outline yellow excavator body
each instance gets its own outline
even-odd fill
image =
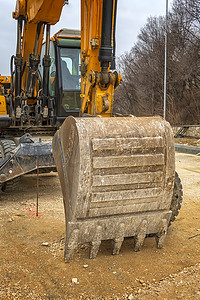
[[[1,95],[0,96],[0,115],[7,115],[7,111],[6,102],[5,96]]]
[[[7,115],[7,110],[6,99],[4,95],[6,89],[7,94],[8,93],[10,86],[10,76],[1,76],[0,74],[0,117],[1,115],[3,116]]]

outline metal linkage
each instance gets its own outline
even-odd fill
[[[44,113],[44,108],[48,108],[49,87],[49,70],[51,63],[51,59],[49,54],[50,38],[50,26],[48,23],[46,26],[46,39],[45,54],[42,61],[43,65],[43,82],[42,99],[42,105],[43,111]],[[48,116],[48,112],[46,116],[46,115],[42,117],[47,117]]]
[[[21,76],[23,60],[21,53],[21,47],[22,29],[23,21],[22,17],[19,17],[18,21],[17,32],[17,43],[16,56],[14,57],[15,71],[15,111],[20,108],[21,110]],[[19,115],[19,113],[16,114]],[[20,115],[19,118],[21,115],[20,113]]]
[[[43,24],[41,21],[39,24],[38,22],[35,39],[34,50],[29,56],[29,66],[28,71],[27,84],[26,89],[28,97],[34,97],[34,94],[36,81],[38,69],[38,66],[40,62],[40,56],[38,55],[38,51],[40,39],[41,32],[42,30]]]

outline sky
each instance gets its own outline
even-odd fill
[[[149,16],[156,16],[165,15],[166,5],[166,0],[118,0],[117,29],[116,33],[117,49],[117,56],[122,55],[125,51],[129,51],[137,40],[137,36],[140,30],[145,24]],[[0,46],[0,74],[5,75],[10,75],[10,57],[15,54],[16,46],[16,30],[17,22],[12,17],[12,13],[15,9],[16,0],[1,0],[0,19],[0,35],[1,39]],[[55,25],[51,27],[51,35],[52,35],[62,28],[80,29],[80,0],[69,0],[69,5],[65,5],[63,9],[60,21]],[[173,1],[174,0],[169,0],[169,9]]]

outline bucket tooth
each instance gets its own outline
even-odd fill
[[[122,244],[124,240],[124,238],[118,238],[114,240],[113,243],[113,250],[112,254],[114,255],[118,255],[120,251]]]
[[[147,220],[143,220],[135,237],[134,238],[134,251],[136,252],[140,251],[145,239],[147,230]]]
[[[160,249],[162,248],[167,234],[168,222],[166,219],[164,219],[161,221],[160,230],[156,235],[155,238],[156,240],[157,248]]]
[[[65,250],[64,259],[66,263],[71,261],[72,258],[75,250],[76,250],[78,246],[79,231],[80,230],[77,229],[73,230],[69,238],[68,242],[66,242],[65,246]]]
[[[117,237],[114,239],[113,244],[113,255],[118,255],[120,251],[122,244],[124,240],[125,230],[125,225],[124,223],[120,223],[119,227],[117,231]]]
[[[89,253],[90,251],[89,255],[90,259],[95,259],[98,253],[102,238],[102,227],[100,226],[97,227],[93,240],[90,243],[90,248]]]

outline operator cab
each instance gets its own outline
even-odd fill
[[[49,72],[49,96],[53,99],[54,113],[56,120],[57,125],[61,124],[65,119],[69,115],[75,116],[79,116],[79,112],[81,107],[81,100],[80,96],[81,86],[81,73],[79,67],[81,63],[81,36],[80,31],[67,29],[63,29],[56,33],[53,37],[50,42],[50,50],[51,64]],[[41,62],[44,56],[45,52],[45,43],[42,47],[41,58]],[[43,74],[43,67],[41,63],[40,69],[41,75]]]

